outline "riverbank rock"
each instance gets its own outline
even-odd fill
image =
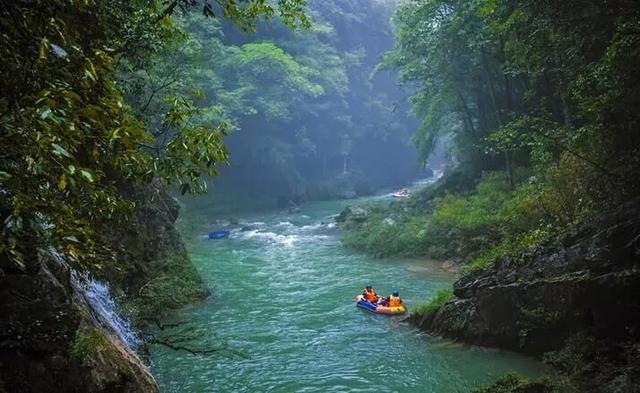
[[[503,260],[482,270],[464,274],[454,285],[454,298],[435,312],[414,316],[414,322],[428,332],[477,344],[504,348],[539,356],[548,351],[561,350],[570,337],[580,334],[610,342],[638,342],[640,335],[640,203],[636,201],[584,224],[557,242],[532,251],[517,258]]]
[[[340,223],[344,223],[348,221],[348,220],[357,222],[361,222],[366,220],[369,212],[365,208],[357,206],[354,207],[350,206],[346,206],[336,218],[336,222]]]
[[[97,276],[106,280],[131,312],[138,323],[157,318],[170,311],[190,303],[204,299],[209,292],[191,260],[181,237],[175,226],[179,213],[180,207],[177,201],[162,190],[150,188],[135,193],[136,211],[131,224],[123,228],[115,228],[105,235],[119,252],[117,264],[106,266]]]
[[[10,264],[7,260],[0,261],[3,273],[0,277],[0,364],[0,391],[17,392],[144,392],[158,392],[158,387],[145,365],[117,336],[100,325],[93,316],[89,308],[72,286],[69,270],[54,260],[44,258],[38,263],[32,264],[27,270],[7,269]]]

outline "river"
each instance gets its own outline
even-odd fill
[[[398,317],[375,315],[355,307],[352,300],[369,281],[380,293],[388,294],[396,286],[409,307],[423,303],[439,289],[452,283],[456,276],[441,269],[440,264],[428,260],[376,259],[342,248],[332,217],[351,201],[307,202],[294,215],[281,211],[236,213],[225,218],[219,206],[187,209],[181,225],[192,258],[213,294],[209,300],[180,311],[179,319],[189,323],[162,332],[170,336],[190,333],[194,337],[190,344],[204,348],[217,346],[228,350],[209,356],[192,354],[156,345],[151,346],[152,370],[163,392],[468,392],[472,387],[491,382],[506,372],[514,371],[530,376],[539,376],[543,369],[537,361],[511,353],[459,344],[424,334]],[[202,235],[226,223],[218,220],[227,218],[237,222],[229,239],[209,240]],[[388,200],[387,195],[358,201],[373,203]]]

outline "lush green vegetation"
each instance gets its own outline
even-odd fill
[[[229,121],[230,133],[226,140],[231,151],[230,166],[223,171],[228,175],[216,180],[215,187],[222,193],[249,195],[263,199],[280,199],[280,204],[306,199],[367,194],[382,186],[401,183],[418,173],[415,150],[408,142],[416,121],[408,117],[403,95],[388,72],[377,70],[376,66],[385,50],[392,48],[393,38],[389,19],[395,2],[387,0],[372,1],[365,7],[355,6],[346,1],[332,0],[309,2],[309,16],[313,23],[310,29],[294,32],[277,23],[261,25],[256,35],[243,34],[227,24],[204,25],[199,17],[185,15],[181,21],[190,35],[189,45],[180,46],[194,55],[192,66],[185,67],[182,76],[175,75],[171,78],[179,81],[192,79],[205,96],[204,102],[221,110],[217,115]],[[163,59],[163,68],[169,62]]]
[[[404,109],[404,98],[387,71],[395,69],[413,94],[409,100],[420,123],[412,137],[422,161],[426,160],[439,142],[446,141],[451,152],[445,179],[405,201],[346,215],[344,244],[378,255],[426,256],[463,262],[467,269],[482,269],[501,259],[519,260],[523,252],[546,244],[586,219],[639,197],[640,142],[637,87],[640,83],[640,8],[632,0],[539,2],[520,0],[408,0],[399,2],[394,17],[395,33],[389,24],[395,1],[373,0],[365,6],[338,0],[307,2],[303,0],[153,0],[61,0],[39,1],[15,0],[0,8],[0,130],[0,220],[0,272],[36,273],[44,255],[60,252],[71,265],[116,280],[135,276],[144,282],[126,282],[137,298],[132,303],[143,319],[206,295],[184,249],[148,251],[172,236],[145,236],[172,229],[176,214],[163,199],[168,189],[185,195],[205,192],[212,176],[228,172],[219,188],[262,198],[280,198],[281,205],[311,197],[348,197],[404,182],[416,175],[415,153],[406,142],[415,127]],[[82,360],[98,348],[105,338],[99,330],[79,330],[69,355]],[[542,307],[522,310],[527,323],[558,321],[561,316]],[[509,376],[488,391],[527,391],[532,384]],[[454,295],[445,289],[415,313],[435,312]],[[172,217],[146,226],[155,210]],[[395,48],[380,59],[395,36]],[[555,354],[561,361],[577,352]],[[149,243],[137,249],[132,243]]]
[[[16,268],[23,268],[52,246],[61,251],[72,263],[99,269],[101,264],[115,262],[116,253],[109,241],[101,235],[104,229],[114,226],[124,227],[135,208],[134,188],[177,184],[182,193],[201,191],[206,184],[200,176],[217,174],[217,166],[228,159],[222,139],[228,124],[212,118],[211,109],[196,103],[200,93],[181,87],[164,96],[162,110],[145,117],[146,105],[125,98],[148,87],[128,81],[127,74],[146,73],[161,53],[174,51],[184,35],[173,20],[172,14],[199,6],[206,16],[221,15],[247,29],[254,27],[259,20],[279,14],[287,25],[308,25],[303,1],[289,1],[273,6],[260,1],[243,2],[223,1],[214,6],[207,2],[177,0],[156,2],[115,1],[106,3],[90,1],[12,2],[3,7],[0,22],[2,29],[0,56],[4,59],[0,67],[3,77],[0,83],[0,126],[3,131],[0,171],[1,191],[0,196],[1,218],[5,224],[1,234],[0,251]]]
[[[446,179],[405,204],[374,211],[368,219],[345,227],[351,230],[344,238],[345,244],[367,250],[377,255],[425,255],[462,260],[478,268],[506,256],[516,256],[525,249],[539,245],[589,216],[636,197],[639,185],[632,180],[639,169],[637,157],[640,141],[634,131],[638,118],[629,111],[638,102],[633,90],[640,76],[638,68],[631,65],[637,57],[640,42],[636,33],[638,14],[626,9],[627,3],[579,5],[584,18],[577,20],[572,17],[576,7],[567,2],[540,7],[521,1],[429,1],[401,3],[395,17],[398,33],[398,45],[385,59],[385,65],[398,69],[406,83],[416,83],[419,87],[413,98],[414,111],[424,121],[414,138],[424,157],[430,153],[437,138],[448,136],[452,142],[453,155],[450,168],[456,180]]]
[[[139,322],[149,320],[157,320],[166,314],[166,310],[172,310],[184,305],[204,298],[207,292],[197,271],[193,265],[184,263],[184,255],[169,255],[154,263],[153,268],[157,270],[151,279],[141,286],[131,305],[134,322]]]
[[[431,313],[435,312],[446,303],[453,298],[453,290],[450,288],[443,288],[437,292],[437,293],[429,302],[419,306],[413,309],[412,315],[416,316],[419,315],[423,315],[427,313]]]
[[[640,171],[637,106],[639,102],[634,90],[640,80],[639,9],[626,0],[603,3],[561,2],[534,3],[516,0],[401,1],[394,19],[397,29],[397,47],[386,57],[384,65],[398,70],[404,82],[419,86],[412,99],[414,112],[423,122],[413,138],[424,159],[430,155],[437,140],[445,138],[452,144],[448,171],[442,180],[404,202],[393,202],[388,208],[372,208],[364,215],[346,217],[343,244],[378,255],[426,256],[457,261],[467,270],[481,269],[503,259],[526,263],[526,252],[553,241],[583,221],[636,198],[640,190],[635,179]],[[482,392],[550,391],[551,387],[536,386],[514,377],[508,377]],[[419,315],[437,311],[452,295],[444,291],[413,312]],[[525,324],[534,324],[560,317],[543,309],[527,310]]]
[[[422,191],[430,194],[428,207],[421,209],[419,201],[412,205],[396,204],[390,209],[373,209],[364,222],[349,221],[346,226],[348,231],[343,240],[346,245],[366,250],[380,256],[392,255],[419,256],[424,255],[439,259],[472,260],[477,267],[506,254],[514,255],[520,250],[541,243],[550,236],[550,230],[547,226],[548,214],[539,204],[543,194],[537,192],[534,186],[527,182],[520,183],[515,189],[510,189],[505,172],[486,172],[472,191],[461,194],[450,193],[445,190],[428,190]],[[517,170],[515,174],[519,177],[526,177],[526,171]],[[445,188],[440,184],[435,184],[434,189]]]
[[[107,339],[99,329],[91,327],[83,330],[81,329],[76,332],[76,336],[71,348],[70,351],[72,357],[80,361],[84,361],[86,358],[96,354],[105,346]]]

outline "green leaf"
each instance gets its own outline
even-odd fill
[[[65,149],[61,146],[57,144],[53,143],[52,145],[53,149],[53,153],[58,156],[63,156],[68,158],[72,158],[72,155]]]
[[[39,109],[39,115],[42,120],[47,119],[52,113],[52,109],[47,106],[45,106]]]
[[[81,176],[87,180],[87,181],[92,182],[94,181],[92,174],[89,171],[83,170],[80,171]]]
[[[65,174],[63,173],[60,177],[57,185],[58,189],[58,190],[63,191],[66,189],[67,183],[67,179]]]

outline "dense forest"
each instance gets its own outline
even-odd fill
[[[179,93],[194,92],[194,102],[207,118],[224,125],[228,149],[233,152],[224,176],[214,182],[220,194],[249,199],[258,196],[265,200],[267,195],[282,202],[343,196],[367,195],[383,186],[400,185],[417,175],[420,169],[410,138],[416,121],[408,117],[406,100],[389,73],[377,69],[386,48],[391,47],[393,40],[390,19],[394,3],[389,1],[373,1],[367,9],[342,2],[311,2],[307,13],[313,26],[303,31],[293,31],[281,23],[261,23],[256,34],[244,32],[232,23],[221,21],[205,21],[206,17],[191,13],[176,17],[176,28],[182,32],[157,53],[149,63],[122,76],[122,83],[126,86],[125,97],[148,123],[163,124],[158,114],[167,113],[171,103],[166,99]]]
[[[434,198],[433,189],[416,198],[416,208],[434,209],[433,213],[415,217],[405,223],[407,231],[393,231],[411,236],[397,239],[399,244],[374,251],[381,254],[398,252],[412,254],[426,253],[438,257],[474,258],[481,265],[507,253],[544,242],[588,217],[633,199],[638,195],[637,182],[632,181],[638,170],[636,124],[634,91],[638,76],[635,66],[637,44],[633,21],[637,16],[631,3],[576,6],[570,3],[550,4],[544,7],[516,2],[465,2],[455,3],[430,1],[423,4],[407,3],[398,9],[395,19],[398,29],[398,47],[386,57],[385,64],[400,71],[403,80],[417,84],[420,88],[412,98],[415,112],[423,121],[415,137],[422,155],[427,156],[438,137],[445,134],[451,137],[454,159],[436,207],[421,202]],[[363,236],[374,236],[376,232],[368,230]],[[370,241],[373,247],[380,242]]]
[[[640,115],[640,6],[629,0],[599,2],[499,0],[265,0],[49,1],[18,0],[0,5],[0,220],[0,313],[0,391],[152,392],[157,391],[358,390],[377,385],[383,391],[575,392],[634,392],[640,389],[640,310],[638,304],[640,249]],[[373,277],[408,288],[410,316],[383,326],[380,320],[336,313],[354,288]],[[434,336],[522,353],[546,364],[545,372],[530,371],[531,379],[511,374],[500,378],[502,357],[462,348],[457,357],[477,356],[467,371],[452,359],[453,355],[415,333],[420,329]],[[386,353],[367,345],[371,354],[402,358],[405,378],[391,378],[389,367],[362,367],[359,329],[382,329]],[[287,362],[312,347],[317,370],[299,370]],[[391,196],[382,192],[424,179],[423,186]],[[178,353],[191,356],[209,368],[199,372]],[[221,201],[233,206],[233,216],[211,209]],[[256,377],[243,351],[254,355],[261,368]],[[290,375],[271,370],[274,360],[288,364]],[[259,205],[267,214],[235,216]],[[226,326],[224,310],[243,316]],[[212,228],[226,239],[204,242]],[[441,278],[440,264],[460,274]],[[220,338],[246,328],[246,338]],[[229,378],[205,380],[212,369]],[[243,299],[252,298],[259,307],[243,309]],[[289,340],[269,347],[284,330]],[[485,361],[496,369],[474,373]],[[329,302],[336,309],[312,314]],[[408,275],[426,268],[431,276]],[[262,323],[265,331],[254,334],[251,328]],[[428,166],[445,170],[440,178]],[[323,347],[333,340],[340,348]]]

